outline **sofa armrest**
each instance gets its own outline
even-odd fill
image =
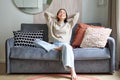
[[[14,46],[14,38],[9,38],[6,40],[5,47],[6,51],[5,49],[6,53],[6,66],[7,64],[6,71],[8,73],[10,73],[10,63],[9,59],[10,53],[10,48]]]
[[[111,71],[112,69],[111,73],[113,73],[115,69],[115,42],[114,38],[110,37],[108,39],[108,47],[110,51],[111,59]]]

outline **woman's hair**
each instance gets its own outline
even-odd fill
[[[58,17],[59,12],[62,10],[64,10],[66,13],[66,19],[65,17],[64,23],[68,22],[67,21],[68,15],[66,10],[62,8],[58,10],[57,15]],[[57,17],[57,21],[59,21],[59,18]]]

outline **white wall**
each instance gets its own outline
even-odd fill
[[[0,62],[4,62],[5,60],[5,43],[6,39],[13,36],[13,35],[12,31],[19,30],[20,28],[20,24],[23,23],[33,23],[33,15],[29,15],[24,13],[20,11],[13,5],[12,0],[0,0]]]
[[[98,22],[102,24],[102,25],[107,27],[108,23],[107,20],[108,22],[108,1],[106,5],[105,3],[105,6],[98,6],[98,2],[97,4],[98,0],[83,0],[82,3],[82,21],[83,23],[87,23],[96,22],[97,23]]]

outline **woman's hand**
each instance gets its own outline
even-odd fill
[[[62,50],[62,47],[57,47],[59,48],[55,48],[55,50],[60,51]]]

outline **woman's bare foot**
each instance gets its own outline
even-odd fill
[[[78,80],[77,77],[76,73],[72,73],[74,74],[71,74],[71,80]]]
[[[75,70],[72,68],[71,69],[71,80],[78,80],[77,77]]]

